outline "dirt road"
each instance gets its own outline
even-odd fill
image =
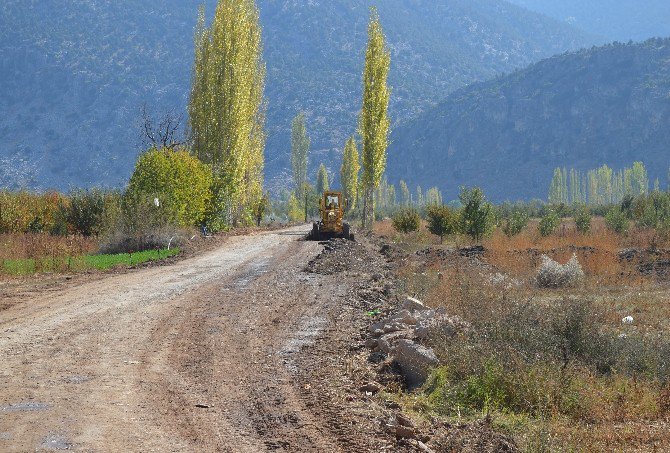
[[[0,451],[70,450],[85,451],[215,451],[254,452],[274,450],[301,451],[379,451],[380,446],[347,434],[347,428],[338,424],[336,411],[314,404],[309,385],[297,377],[306,367],[324,373],[323,362],[343,367],[337,345],[322,345],[320,350],[331,348],[330,357],[318,357],[310,350],[316,337],[344,328],[337,325],[337,311],[352,288],[336,276],[303,273],[304,266],[323,248],[319,244],[298,240],[307,228],[300,228],[235,237],[216,250],[167,266],[150,268],[75,285],[24,301],[0,313]]]

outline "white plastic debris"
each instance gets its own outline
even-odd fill
[[[626,324],[628,325],[633,324],[634,320],[635,319],[631,316],[627,316],[623,318],[622,318],[621,322],[623,323],[621,324]]]
[[[160,202],[158,198],[154,198],[154,204],[156,207],[160,207]]]

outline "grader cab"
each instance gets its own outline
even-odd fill
[[[341,192],[333,192],[329,191],[324,193],[320,201],[320,220],[313,223],[313,227],[309,237],[312,240],[320,240],[332,238],[344,238],[353,240],[354,236],[351,232],[349,224],[343,221],[346,205],[346,201]]]

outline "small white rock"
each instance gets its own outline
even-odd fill
[[[420,301],[417,299],[411,297],[407,297],[405,301],[403,303],[401,307],[402,309],[407,310],[412,313],[417,310],[422,310],[426,309],[425,305]]]
[[[627,316],[623,318],[622,318],[621,322],[623,323],[621,324],[629,324],[627,325],[633,324],[634,320],[635,319],[631,316]]]

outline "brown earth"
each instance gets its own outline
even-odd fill
[[[365,312],[385,304],[379,280],[386,262],[364,245],[357,244],[346,258],[360,265],[331,274],[305,271],[325,246],[300,240],[308,227],[232,237],[213,250],[159,267],[149,267],[128,273],[62,281],[30,291],[4,287],[0,315],[0,451],[70,450],[85,451],[228,451],[232,452],[287,451],[413,451],[413,445],[388,436],[381,421],[393,415],[394,405],[358,390],[371,373],[363,362],[363,329],[368,321]]]

